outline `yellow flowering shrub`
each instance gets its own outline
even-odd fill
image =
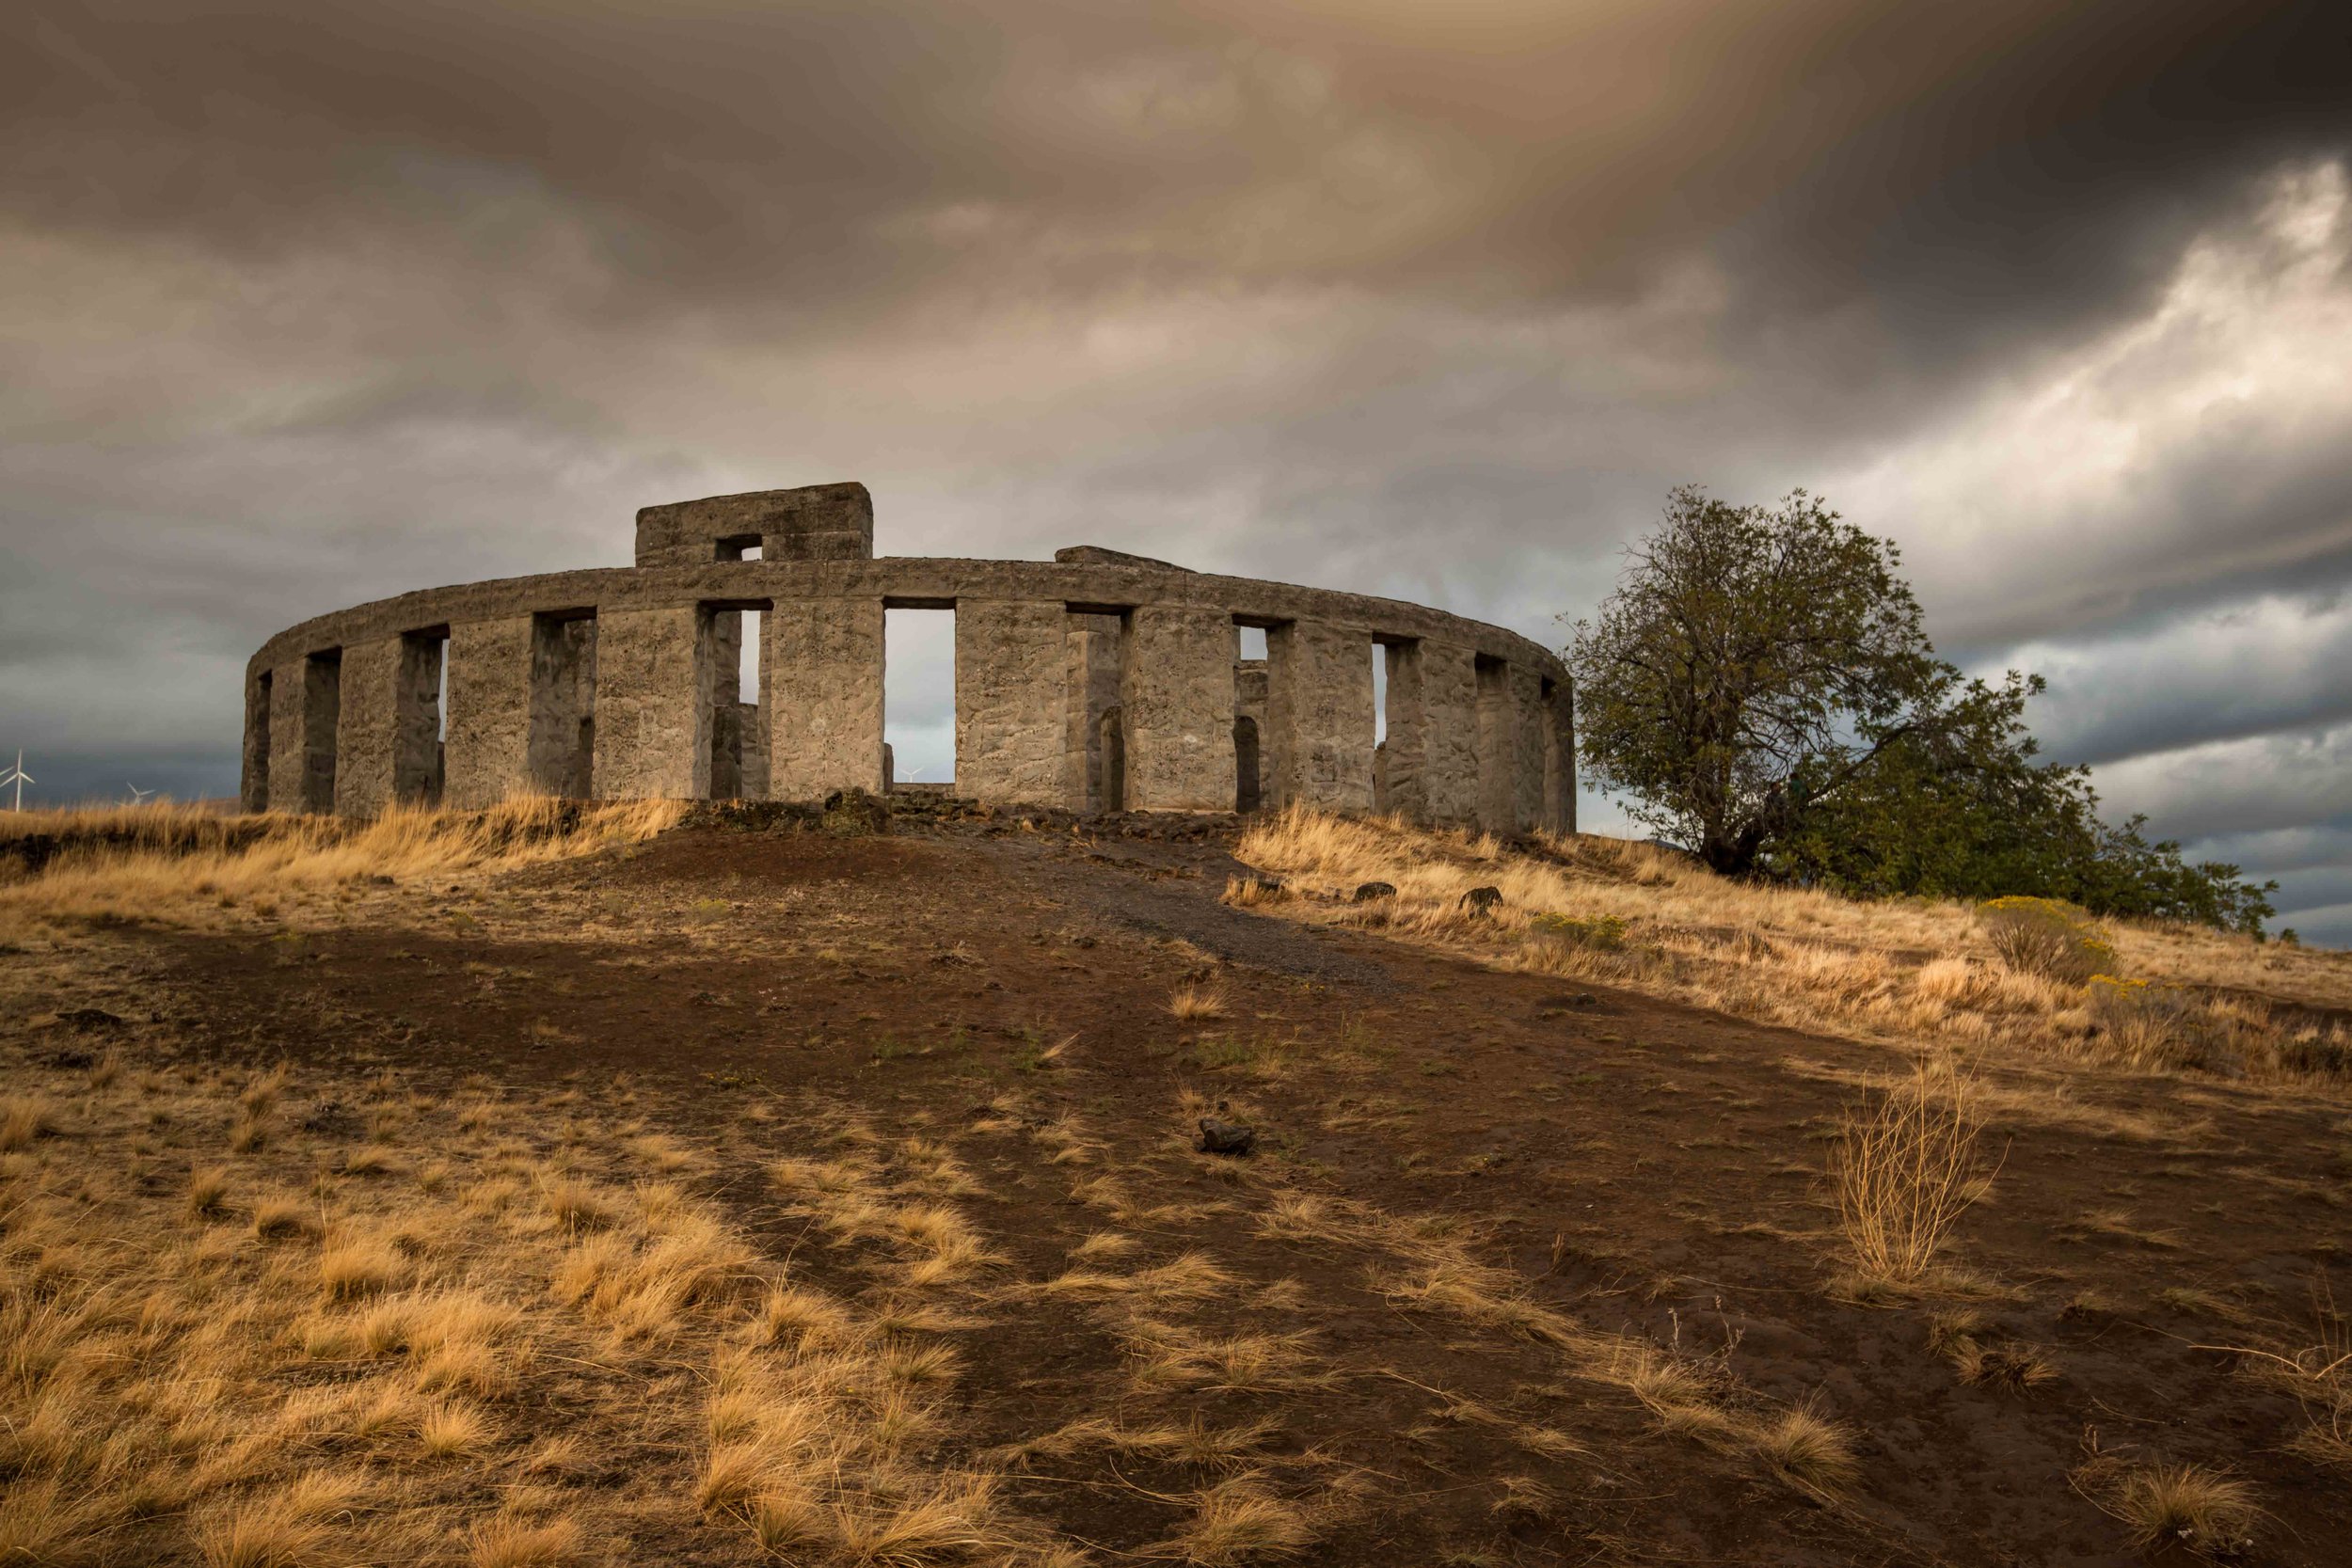
[[[1979,920],[2001,963],[2013,970],[2066,984],[2087,984],[2115,958],[2114,944],[2086,911],[2064,901],[2024,895],[1991,899],[1979,907]]]

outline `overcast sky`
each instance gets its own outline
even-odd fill
[[[1218,570],[1393,594],[1505,623],[1556,646],[1678,481],[1760,501],[1801,484],[1901,546],[1941,649],[1972,669],[2034,668],[2052,681],[2035,721],[2054,755],[2092,762],[2110,806],[2283,883],[2282,918],[2323,941],[2352,939],[2352,6],[1890,0],[1027,3],[88,3],[0,8],[0,752],[24,744],[41,796],[233,789],[243,660],[272,632],[311,614],[420,586],[628,559],[636,506],[710,493],[859,478],[874,492],[882,552],[1032,556],[1093,542]],[[941,645],[896,644],[893,728],[907,767],[944,770]]]

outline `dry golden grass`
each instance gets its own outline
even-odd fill
[[[1215,1021],[1227,1016],[1229,1002],[1225,992],[1219,988],[1187,984],[1176,990],[1170,996],[1167,1009],[1172,1017],[1183,1022]]]
[[[2352,963],[2327,952],[2257,944],[2250,938],[2198,928],[2107,922],[2119,972],[2148,981],[2121,1025],[2093,1016],[2091,987],[2013,969],[2000,960],[1974,906],[1952,900],[1850,900],[1823,891],[1732,882],[1669,850],[1595,836],[1537,837],[1533,853],[1506,849],[1489,835],[1423,830],[1395,819],[1340,817],[1295,806],[1256,821],[1239,840],[1237,859],[1283,879],[1297,896],[1265,898],[1236,879],[1226,901],[1276,917],[1377,925],[1388,933],[1506,967],[1625,986],[1761,1022],[1914,1046],[1923,1039],[2025,1050],[2036,1058],[2080,1057],[2160,1071],[2204,1067],[2295,1084],[2344,1085],[2352,1069],[2352,1030],[2302,1009],[2352,1006]],[[1503,903],[1486,915],[1465,911],[1461,895],[1476,885],[1499,888]],[[1376,879],[1397,887],[1395,897],[1363,907],[1345,901],[1353,887]]]
[[[2147,1552],[2169,1546],[2202,1557],[2237,1558],[2246,1551],[2263,1516],[2252,1488],[2241,1480],[2196,1464],[2129,1461],[2095,1452],[2071,1478],[2077,1490],[2124,1526],[2134,1545]]]
[[[114,918],[191,925],[218,921],[239,907],[272,919],[285,901],[388,878],[403,883],[511,868],[647,839],[675,825],[686,810],[682,801],[652,800],[580,805],[535,796],[520,796],[482,812],[456,812],[398,806],[365,823],[323,816],[224,817],[196,807],[156,806],[9,814],[0,817],[0,841],[38,835],[56,838],[64,847],[39,874],[0,879],[0,930],[29,930],[44,923]]]
[[[987,1471],[944,1463],[938,1445],[965,1403],[952,1332],[971,1298],[959,1284],[848,1300],[796,1279],[692,1191],[659,1182],[623,1183],[644,1163],[626,1133],[580,1108],[581,1148],[608,1151],[568,1177],[594,1193],[597,1224],[584,1228],[579,1205],[532,1201],[534,1164],[525,1148],[457,1132],[453,1111],[385,1082],[248,1080],[193,1067],[170,1073],[122,1071],[71,1100],[67,1136],[27,1141],[0,1164],[0,1462],[11,1480],[0,1500],[0,1560],[290,1565],[453,1560],[490,1568],[663,1558],[704,1513],[722,1518],[751,1549],[918,1568],[984,1554],[1050,1556],[1043,1529],[1006,1507]],[[294,1128],[226,1170],[206,1164],[231,1117],[296,1096],[398,1101],[405,1115],[386,1132],[403,1174],[351,1175],[334,1135]],[[980,1277],[974,1227],[936,1198],[897,1199],[891,1183],[953,1185],[961,1169],[944,1148],[865,1167],[854,1193],[882,1206],[888,1260],[951,1258]],[[564,1477],[617,1463],[630,1472],[627,1489],[565,1490]],[[427,1189],[415,1153],[429,1146],[442,1175]],[[563,1411],[561,1430],[537,1432],[550,1407]]]

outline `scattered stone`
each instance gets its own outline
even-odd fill
[[[1201,1152],[1245,1157],[1253,1152],[1256,1134],[1254,1129],[1213,1117],[1203,1117],[1199,1121],[1200,1136],[1196,1146]]]
[[[112,1032],[127,1027],[127,1022],[121,1017],[104,1009],[93,1007],[84,1007],[59,1012],[57,1019],[58,1022],[76,1029],[96,1032]]]
[[[1354,903],[1360,904],[1376,900],[1394,898],[1397,891],[1393,885],[1385,881],[1375,880],[1361,883],[1355,889],[1352,899]]]
[[[86,1069],[95,1066],[96,1057],[93,1053],[82,1050],[68,1049],[54,1053],[48,1059],[48,1065],[55,1069],[72,1070]]]
[[[1474,915],[1487,915],[1504,901],[1499,887],[1488,885],[1472,888],[1464,894],[1459,902],[1459,908]]]
[[[331,1098],[323,1098],[313,1102],[298,1124],[304,1132],[331,1136],[348,1135],[359,1130],[357,1117],[339,1101]]]

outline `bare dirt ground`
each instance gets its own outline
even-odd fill
[[[2321,1096],[2061,1065],[1985,1069],[1998,1180],[1963,1224],[1956,1256],[1981,1284],[1967,1301],[1842,1301],[1823,1151],[1859,1086],[1904,1064],[1889,1050],[1755,1025],[1610,988],[1486,970],[1367,933],[1223,907],[1231,840],[1162,841],[963,823],[869,838],[703,828],[484,882],[369,889],[315,916],[213,933],[129,927],[0,955],[7,1084],[68,1103],[95,1053],[181,1082],[290,1063],[294,1094],[329,1111],[285,1121],[269,1157],[332,1173],[366,1140],[364,1107],[397,1083],[413,1138],[496,1135],[518,1157],[563,1162],[582,1113],[607,1113],[675,1152],[658,1170],[815,1287],[853,1302],[902,1288],[886,1245],[780,1190],[775,1163],[919,1142],[969,1174],[955,1200],[992,1257],[925,1334],[961,1361],[949,1401],[922,1442],[927,1465],[994,1473],[999,1505],[1089,1561],[1168,1556],[1219,1484],[1272,1500],[1298,1524],[1203,1561],[1287,1554],[1327,1563],[2089,1564],[2191,1560],[2185,1544],[2138,1545],[2081,1479],[2089,1463],[2196,1463],[2247,1481],[2263,1513],[2248,1542],[2197,1542],[2210,1555],[2304,1565],[2347,1561],[2352,1479],[2295,1442],[2311,1412],[2235,1349],[2285,1343],[2346,1259],[2347,1106]],[[627,1534],[581,1542],[581,1561],[803,1561],[691,1497],[693,1418],[545,1480],[555,1490],[681,1493],[640,1507]],[[1754,1411],[1810,1410],[1852,1434],[1851,1478],[1775,1465],[1627,1370],[1655,1363]],[[1948,1351],[1956,1309],[1971,1340],[2036,1352],[2053,1376],[2023,1388],[1963,1382]],[[196,1165],[238,1162],[209,1128],[200,1148],[160,1134],[140,1146],[138,1178],[177,1194]],[[562,1369],[541,1364],[509,1401],[503,1441],[522,1444],[563,1419]],[[1260,1132],[1246,1160],[1196,1153],[1194,1121],[1216,1107]],[[1216,1454],[1086,1437],[1143,1428],[1226,1433]],[[1219,1017],[1174,1017],[1170,998],[1187,986],[1220,998]],[[1432,1286],[1465,1258],[1486,1271],[1468,1293]],[[703,1396],[648,1370],[648,1402]]]

